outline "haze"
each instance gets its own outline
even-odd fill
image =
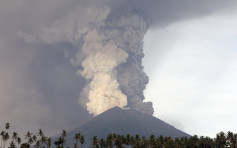
[[[153,115],[166,121],[188,133],[211,136],[222,130],[237,130],[234,126],[237,122],[235,118],[236,112],[236,61],[236,45],[235,41],[236,35],[236,1],[208,0],[193,1],[183,0],[169,0],[165,1],[155,0],[144,1],[140,0],[120,0],[116,1],[108,0],[97,1],[93,0],[50,0],[33,1],[27,0],[0,0],[0,116],[1,126],[6,122],[10,122],[14,130],[21,132],[28,130],[32,131],[42,128],[46,130],[48,134],[52,135],[63,129],[70,129],[78,126],[89,119],[114,106],[129,107],[141,112]],[[143,92],[147,86],[144,97]]]

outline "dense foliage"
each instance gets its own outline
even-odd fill
[[[156,137],[152,135],[148,138],[137,135],[133,136],[128,134],[129,135],[124,135],[110,134],[104,139],[98,139],[95,135],[91,140],[91,144],[93,148],[123,148],[127,147],[138,148],[227,148],[236,148],[237,144],[237,134],[229,131],[228,133],[221,132],[217,134],[215,138],[211,138],[202,136],[199,137],[196,135],[189,137],[185,137],[172,139],[171,137],[164,137],[162,136]],[[68,147],[66,143],[66,138],[67,134],[65,130],[62,130],[61,136],[53,143],[51,143],[51,138],[45,136],[43,131],[40,128],[37,133],[34,134],[30,132],[26,133],[23,139],[15,132],[9,133],[10,124],[6,122],[4,130],[1,131],[0,135],[1,139],[1,143],[0,148],[7,148],[5,147],[14,148],[27,148],[31,147],[40,148],[49,148],[53,145],[57,148],[64,148]],[[79,133],[76,133],[74,139],[74,143],[73,148],[78,148],[85,144],[84,136]]]

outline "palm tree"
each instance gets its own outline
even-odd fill
[[[11,148],[15,148],[16,147],[15,142],[17,141],[18,135],[16,132],[13,132],[12,137],[11,136],[12,142],[11,140],[10,146]]]
[[[22,143],[20,147],[21,148],[30,148],[30,145],[27,143]]]
[[[31,138],[32,135],[33,134],[28,131],[25,136],[25,139],[27,139]]]
[[[140,145],[142,148],[145,147],[143,148],[147,147],[148,143],[146,137],[144,135],[141,140]]]
[[[63,137],[59,137],[59,139],[53,143],[56,145],[56,148],[63,148],[63,143],[64,139],[61,138]]]
[[[9,140],[10,136],[9,136],[8,132],[4,132],[6,133],[2,136],[3,142],[3,148],[5,148],[6,141]]]
[[[140,143],[140,136],[139,135],[135,135],[135,140],[134,138],[135,142],[134,140],[135,144],[134,142],[135,146],[135,147],[139,147]]]
[[[9,123],[5,123],[5,131],[1,131],[0,136],[2,137],[1,140],[1,148],[4,148],[5,146],[6,141],[10,138],[10,137],[7,131],[10,127],[10,124]]]
[[[30,147],[33,142],[34,142],[32,137],[32,133],[31,133],[28,131],[25,136],[26,141],[27,139],[26,145],[27,143]]]
[[[174,142],[172,138],[170,137],[165,137],[165,141],[164,146],[166,148],[174,148]]]
[[[131,144],[131,138],[130,134],[127,134],[125,138],[125,145],[127,145],[127,146]]]
[[[174,142],[175,148],[182,148],[182,143],[180,139],[181,138],[175,138]],[[159,145],[159,147],[160,147],[160,146]]]
[[[229,140],[230,144],[231,147],[236,148],[236,141],[237,143],[236,139],[237,140],[234,136],[234,133],[233,133],[229,131],[227,134],[227,139]]]
[[[158,139],[159,139],[161,146],[162,148],[165,142],[164,138],[161,134]]]
[[[193,135],[195,136],[192,136],[188,139],[187,144],[188,147],[198,147],[199,141],[199,139],[197,135]]]
[[[21,143],[21,138],[19,137],[17,137],[17,141],[16,139],[18,146],[19,147]]]
[[[148,142],[148,146],[152,148],[153,146],[154,148],[155,142],[155,136],[153,135],[152,134],[149,138]]]
[[[39,142],[39,146],[40,146],[40,141],[37,141],[37,136],[36,135],[32,135],[32,143],[34,143]]]
[[[219,148],[224,148],[226,143],[226,139],[225,134],[224,132],[221,132],[217,134],[216,137],[216,146]]]
[[[35,143],[35,148],[40,148],[40,141],[38,139]]]
[[[31,136],[27,141],[27,143],[29,144],[30,148],[31,146],[34,142],[33,138]]]
[[[62,130],[62,135],[61,133],[62,139],[62,146],[65,146],[66,144],[65,138],[67,134],[66,131],[67,130]]]
[[[224,148],[226,143],[226,139],[225,134],[224,132],[219,132],[221,133],[216,134],[215,143],[216,141],[216,147],[219,148]]]
[[[43,136],[39,139],[42,145],[46,145],[47,143],[47,137],[45,136]]]
[[[117,148],[121,148],[122,146],[122,136],[120,135],[114,135],[113,140],[114,140],[114,144],[116,147]]]
[[[14,132],[13,132],[12,136],[12,140],[15,140],[16,141],[18,137],[18,133]]]
[[[99,141],[100,148],[102,148],[106,147],[106,143],[102,137]]]
[[[74,138],[75,140],[74,148],[75,146],[77,148],[78,146],[78,145],[79,140],[81,145],[84,144],[84,136],[83,136],[79,133],[77,133]]]
[[[9,147],[10,148],[16,148],[16,146],[14,142],[12,140]]]
[[[56,145],[56,148],[63,148],[64,147],[66,142],[65,140],[66,134],[67,136],[66,130],[62,130],[61,136],[60,136],[58,140],[53,143]],[[50,142],[51,142],[51,141],[50,140]]]
[[[41,137],[45,136],[44,135],[44,133],[41,128],[37,130],[39,131],[38,132],[37,135]]]
[[[5,128],[7,131],[10,127],[10,123],[5,123]]]
[[[93,139],[92,143],[93,147],[94,148],[98,148],[98,143],[97,136],[94,136]]]
[[[1,148],[3,147],[3,136],[5,135],[5,131],[1,131],[0,136],[1,134]]]
[[[106,143],[109,148],[112,148],[113,146],[113,138],[112,134],[109,134],[106,139]]]
[[[49,148],[51,147],[51,138],[47,138],[47,144],[46,142],[47,148]]]
[[[206,137],[205,139],[206,143],[204,144],[206,144],[206,148],[211,148],[215,146],[215,144],[213,140],[214,139],[209,138],[211,137]]]

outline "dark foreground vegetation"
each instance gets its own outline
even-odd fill
[[[84,136],[79,133],[75,134],[74,141],[72,148],[79,148],[86,144],[86,145],[90,145],[94,148],[128,148],[126,147],[133,148],[237,148],[237,134],[230,132],[225,133],[223,132],[219,132],[214,139],[207,137],[201,136],[199,137],[196,135],[189,137],[185,137],[172,139],[171,137],[164,137],[162,136],[156,137],[152,135],[148,138],[137,135],[133,136],[128,134],[129,135],[124,135],[110,134],[104,139],[98,139],[95,135],[91,140],[89,144],[85,142]],[[37,133],[27,132],[24,137],[20,137],[16,132],[9,133],[10,124],[6,122],[5,127],[0,134],[1,139],[1,143],[0,148],[27,148],[31,147],[36,148],[49,148],[53,147],[60,148],[68,148],[66,138],[67,134],[65,130],[62,130],[61,136],[52,143],[52,138],[45,136],[43,131],[40,128]]]

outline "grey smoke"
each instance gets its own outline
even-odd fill
[[[91,0],[70,0],[66,1],[60,0],[46,0],[36,1],[24,0],[14,1],[2,0],[0,3],[0,58],[0,85],[1,113],[0,120],[12,122],[17,124],[19,129],[31,127],[34,129],[38,127],[52,127],[60,129],[68,126],[72,127],[77,125],[90,117],[83,108],[76,104],[80,96],[80,103],[86,105],[90,80],[86,80],[80,74],[84,69],[81,64],[86,58],[82,50],[84,42],[83,38],[88,32],[95,30],[99,33],[100,39],[105,44],[110,41],[120,49],[127,53],[127,58],[122,60],[113,68],[111,76],[115,77],[119,86],[119,90],[127,97],[127,106],[143,112],[153,114],[152,104],[143,102],[144,98],[143,91],[149,80],[143,71],[141,60],[143,56],[142,47],[142,43],[143,37],[148,29],[164,27],[176,22],[189,19],[195,19],[216,13],[221,13],[225,11],[229,11],[236,6],[237,1],[207,0],[194,1],[182,0],[167,0],[163,1],[159,0],[103,0],[99,1]]]
[[[148,82],[148,78],[143,71],[142,61],[143,55],[143,39],[147,29],[147,25],[143,18],[132,12],[123,12],[123,14],[114,14],[108,6],[93,6],[86,9],[84,13],[86,15],[87,23],[81,26],[81,19],[74,19],[77,13],[77,9],[65,17],[58,20],[48,27],[41,30],[35,35],[29,35],[19,32],[19,35],[25,38],[29,42],[36,42],[40,41],[49,44],[57,44],[61,42],[68,42],[79,50],[75,54],[70,60],[72,65],[79,68],[77,73],[85,78],[87,82],[79,98],[79,102],[92,114],[97,115],[115,106],[124,107],[129,107],[142,112],[150,114],[154,112],[151,102],[143,102],[144,98],[143,91]]]

